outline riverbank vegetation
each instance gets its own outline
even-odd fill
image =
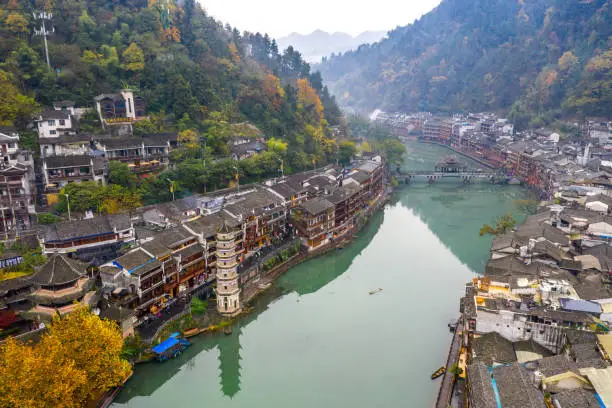
[[[484,224],[481,228],[479,232],[479,236],[489,235],[493,235],[495,236],[502,235],[512,230],[516,225],[516,221],[511,213],[507,213],[497,218],[492,226],[488,224]]]
[[[121,357],[123,342],[121,332],[116,323],[101,319],[92,313],[85,307],[80,306],[68,316],[55,316],[47,331],[35,345],[24,344],[14,339],[9,339],[0,346],[0,406],[32,408],[43,407],[73,408],[85,406],[109,389],[119,385],[131,375],[132,369],[129,363]]]

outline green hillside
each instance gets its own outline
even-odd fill
[[[341,105],[366,110],[381,107],[388,110],[449,112],[458,111],[512,111],[511,115],[518,127],[549,122],[560,116],[612,116],[612,23],[612,4],[607,0],[443,0],[438,7],[411,25],[391,31],[387,39],[376,44],[363,46],[357,50],[326,59],[320,69]]]
[[[206,140],[208,153],[217,157],[227,156],[227,141],[233,130],[227,124],[249,121],[259,127],[267,137],[280,139],[288,144],[284,155],[286,170],[299,170],[312,165],[312,161],[323,163],[332,160],[338,149],[329,127],[340,124],[340,112],[324,86],[318,73],[311,73],[309,65],[292,49],[281,51],[269,37],[258,34],[242,33],[211,18],[195,0],[174,1],[170,0],[57,0],[33,1],[1,0],[0,8],[0,125],[13,125],[23,130],[34,112],[58,100],[74,100],[78,107],[92,107],[94,96],[128,87],[144,98],[150,120],[139,124],[135,130],[140,133],[192,129]],[[32,16],[35,11],[51,11],[53,32],[49,37],[50,69],[46,64],[42,36],[33,35],[42,24]],[[90,132],[100,132],[94,117],[82,124],[81,129]]]

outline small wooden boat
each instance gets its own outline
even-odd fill
[[[441,366],[443,367],[438,368],[435,372],[431,374],[431,378],[432,380],[437,378],[443,375],[446,371],[446,367],[445,366]]]
[[[380,292],[384,289],[380,288],[379,288],[369,291],[369,294],[372,295]]]
[[[340,245],[336,247],[337,250],[341,250],[344,249],[344,245]]]
[[[185,338],[189,338],[197,335],[205,331],[207,329],[199,328],[191,328],[193,329],[188,329],[183,332]]]
[[[232,334],[232,330],[231,326],[226,326],[223,331],[225,335],[229,335]]]

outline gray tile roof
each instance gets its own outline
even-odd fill
[[[122,138],[118,139],[108,139],[99,141],[100,144],[104,146],[108,150],[116,150],[133,149],[137,149],[142,148],[142,140],[139,138]]]
[[[486,366],[491,366],[494,364],[508,364],[517,361],[512,342],[504,338],[499,334],[495,332],[490,332],[472,340],[472,349],[474,361],[482,361]]]
[[[75,281],[87,275],[86,272],[87,264],[76,260],[71,259],[63,254],[54,254],[49,256],[46,263],[37,269],[35,273],[27,279],[32,283],[41,285],[50,286],[61,285]]]
[[[161,267],[161,262],[157,260],[153,260],[153,261],[148,262],[137,268],[131,272],[132,275],[137,276],[142,276],[160,267]]]
[[[469,395],[471,406],[481,408],[497,408],[493,386],[492,387],[491,377],[487,368],[483,363],[477,362],[466,367],[466,374],[469,385]]]
[[[557,356],[546,357],[537,361],[537,368],[545,377],[549,377],[557,375],[568,371],[572,371],[578,373],[578,367],[570,360],[564,355],[555,355]]]
[[[57,137],[43,138],[39,138],[39,145],[52,144],[60,144],[85,143],[89,143],[91,139],[91,135],[85,134],[78,134],[74,135],[60,135]]]
[[[115,227],[117,231],[128,230],[131,226],[131,221],[129,215],[125,214],[115,214],[102,216],[71,222],[67,221],[45,226],[40,226],[40,231],[42,236],[46,242],[59,241],[97,235],[114,232]]]
[[[317,215],[329,209],[334,207],[334,204],[322,197],[319,197],[306,201],[300,205],[304,210],[313,215]]]
[[[56,156],[46,157],[44,160],[46,164],[49,169],[69,167],[87,167],[91,165],[92,160],[91,156],[83,155],[73,155],[69,156]]]
[[[532,373],[528,370],[517,363],[513,363],[512,365],[493,368],[492,375],[496,382],[502,407],[507,408],[541,408],[545,407],[543,395],[535,386],[532,380]]]
[[[286,200],[290,200],[292,196],[296,195],[298,190],[297,190],[287,182],[283,182],[279,183],[269,187],[272,190],[283,197]]]
[[[41,120],[51,120],[68,119],[70,115],[69,114],[68,112],[60,110],[51,109],[47,109],[40,114]]]
[[[593,391],[588,391],[581,388],[564,391],[553,395],[552,398],[556,407],[563,408],[599,408],[600,404],[597,400]]]
[[[140,266],[145,264],[153,258],[139,247],[118,258],[113,261],[120,265],[125,269],[129,271]]]

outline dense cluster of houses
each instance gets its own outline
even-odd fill
[[[94,97],[94,108],[76,108],[74,102],[67,100],[54,102],[52,107],[44,110],[33,120],[32,127],[38,134],[39,152],[28,151],[20,145],[20,136],[14,128],[0,128],[0,144],[2,156],[0,163],[0,234],[13,236],[33,229],[36,218],[36,208],[46,208],[58,202],[61,189],[68,183],[86,181],[106,182],[109,161],[118,161],[126,164],[138,177],[146,177],[150,174],[160,172],[170,165],[169,156],[171,151],[179,145],[177,132],[133,135],[133,124],[146,118],[145,101],[130,90],[123,90],[115,94],[104,94]],[[236,160],[243,160],[267,150],[263,133],[252,124],[246,122],[231,125],[230,157]],[[81,131],[80,122],[88,112],[96,113],[103,129],[100,134],[92,135]],[[34,159],[35,152],[41,159]]]
[[[455,400],[441,402],[477,408],[532,407],[575,408],[612,406],[612,296],[612,192],[609,188],[612,175],[612,122],[597,120],[566,124],[580,134],[566,138],[546,129],[517,133],[508,121],[487,113],[438,117],[428,113],[408,114],[376,112],[374,120],[400,137],[444,145],[501,171],[539,192],[546,204],[517,228],[494,239],[484,273],[466,285],[465,295],[461,300],[461,318],[455,334],[457,369],[448,375],[462,379],[454,382]]]
[[[330,167],[283,177],[266,182],[141,208],[131,214],[115,214],[38,226],[38,239],[47,260],[32,276],[0,281],[0,313],[10,314],[15,324],[27,331],[49,321],[55,313],[69,313],[77,300],[98,309],[102,315],[118,320],[126,335],[175,299],[184,299],[194,294],[215,290],[219,314],[230,316],[240,313],[243,305],[242,291],[257,286],[264,272],[260,256],[290,244],[300,246],[302,251],[318,251],[355,230],[357,226],[384,197],[385,191],[383,159],[376,155],[368,155],[355,160],[349,168]]]
[[[610,197],[603,195],[590,195],[581,206],[575,203],[551,204],[545,210],[530,216],[515,230],[494,239],[483,277],[476,277],[466,287],[466,293],[461,302],[463,323],[460,327],[462,348],[459,360],[466,387],[465,397],[469,407],[519,406],[552,406],[564,408],[609,406],[612,402],[612,335],[608,332],[612,324],[612,226],[612,219],[607,210]]]
[[[448,146],[489,166],[497,169],[539,191],[543,198],[550,198],[559,187],[569,183],[573,184],[596,185],[607,184],[609,178],[612,174],[612,164],[609,160],[612,156],[612,121],[594,119],[565,124],[576,133],[564,138],[554,131],[543,129],[516,133],[512,124],[508,120],[489,113],[467,114],[459,114],[447,117],[436,116],[429,113],[406,114],[377,112],[373,118],[376,124],[385,128],[401,138],[419,140]]]

